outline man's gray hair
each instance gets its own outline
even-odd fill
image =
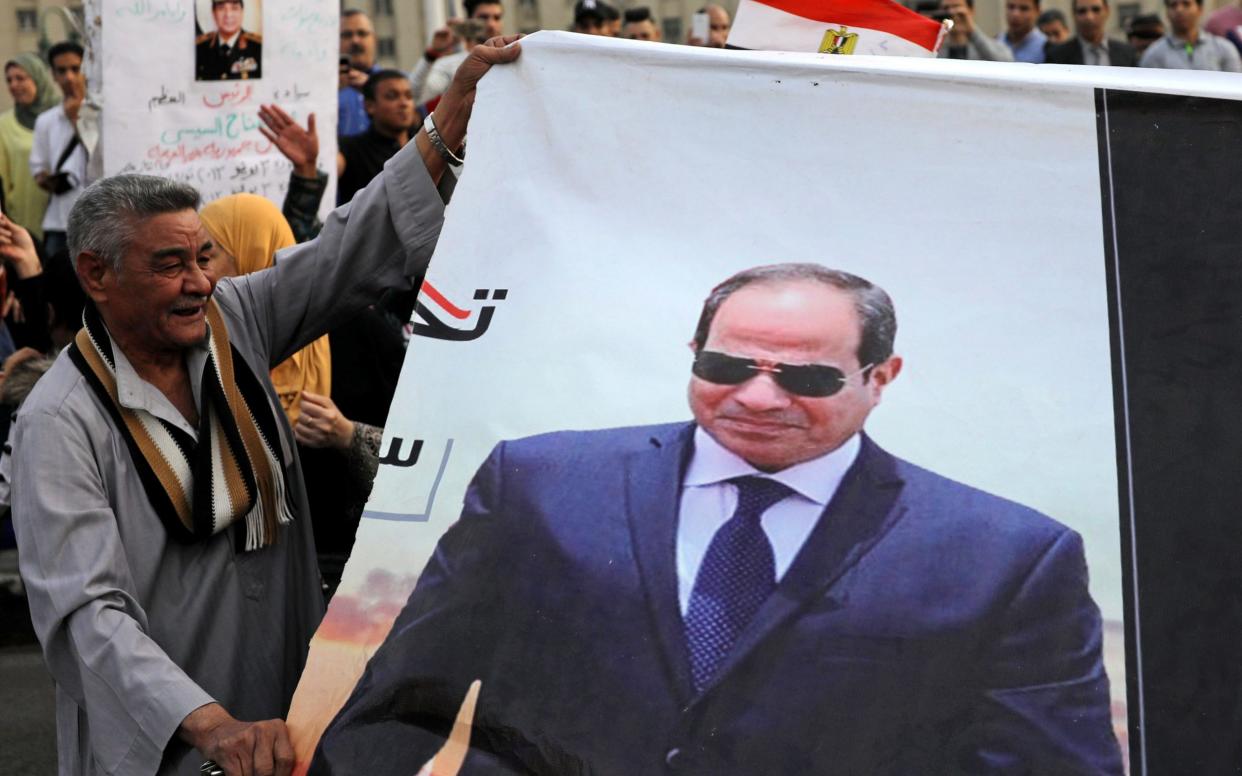
[[[694,337],[696,351],[704,350],[712,322],[719,308],[728,297],[745,286],[757,283],[771,284],[804,281],[819,282],[850,294],[861,322],[861,336],[857,356],[860,366],[877,365],[884,362],[892,355],[897,326],[895,311],[892,300],[884,290],[865,279],[850,273],[811,263],[785,263],[751,268],[738,273],[716,286],[705,300]]]
[[[119,270],[124,256],[128,250],[138,223],[153,216],[187,210],[197,210],[202,201],[199,192],[190,185],[155,176],[124,174],[101,179],[86,188],[73,207],[68,219],[67,236],[71,263],[83,252],[90,252],[106,260],[114,269]]]

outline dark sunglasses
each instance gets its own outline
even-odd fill
[[[754,377],[761,372],[769,373],[775,383],[788,393],[804,397],[828,397],[840,392],[849,377],[866,372],[875,365],[869,364],[847,375],[835,366],[816,364],[790,364],[755,360],[712,351],[702,351],[696,354],[691,371],[695,376],[708,382],[724,385],[738,385]]]

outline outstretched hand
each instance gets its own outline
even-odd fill
[[[275,104],[260,106],[259,115],[265,126],[259,128],[261,132],[293,165],[295,174],[307,178],[315,178],[317,174],[316,166],[319,152],[319,144],[314,113],[309,114],[306,129],[302,128],[289,114]]]

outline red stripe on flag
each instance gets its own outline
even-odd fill
[[[884,32],[901,37],[929,50],[935,50],[942,25],[890,0],[789,0],[753,0],[781,11],[810,20],[850,27],[860,27]]]

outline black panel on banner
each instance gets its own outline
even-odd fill
[[[1114,357],[1124,560],[1137,579],[1127,579],[1127,647],[1132,771],[1137,774],[1236,774],[1242,766],[1242,152],[1242,102],[1103,90],[1098,96],[1102,186]]]

